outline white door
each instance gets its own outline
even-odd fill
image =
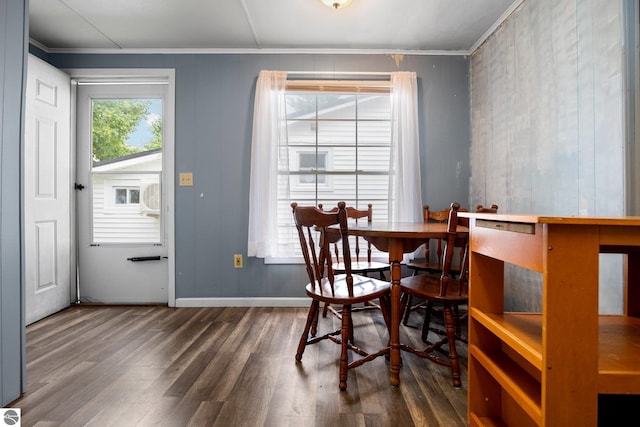
[[[70,76],[29,54],[28,63],[26,98],[24,164],[25,276],[25,322],[29,324],[69,306],[71,301],[72,263],[71,202],[72,184],[70,122]]]
[[[167,149],[168,107],[167,84],[121,81],[79,81],[77,91],[77,184],[83,188],[77,191],[79,298],[81,302],[124,304],[151,303],[168,303],[169,275],[167,222],[172,218],[167,213],[167,187],[164,180],[168,162]]]

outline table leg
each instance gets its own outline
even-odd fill
[[[391,309],[390,356],[390,381],[393,386],[398,386],[400,382],[399,374],[401,365],[401,357],[399,333],[400,323],[402,311],[400,282],[402,274],[401,265],[402,255],[403,257],[402,247],[397,248],[392,244],[389,252],[391,268]]]

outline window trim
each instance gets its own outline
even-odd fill
[[[133,191],[138,191],[138,201],[140,197],[140,186],[112,186],[113,194],[113,205],[118,208],[125,207],[133,207],[131,206],[138,207],[140,202],[132,202],[131,200]],[[118,196],[117,194],[118,190],[123,190],[126,192],[125,197],[126,199],[124,203],[118,203]]]
[[[299,147],[301,148],[296,149],[296,161],[298,173],[294,174],[299,176],[296,181],[296,185],[300,190],[309,188],[311,186],[317,186],[327,190],[332,186],[331,175],[327,173],[326,165],[331,161],[331,156],[329,150],[319,150],[308,148],[310,149]],[[312,168],[308,169],[303,169],[300,165],[301,156],[306,154],[319,156],[322,155],[325,161],[325,169],[316,169]],[[324,176],[324,182],[301,182],[300,177],[309,175]],[[303,171],[309,173],[302,173]]]
[[[107,176],[102,183],[103,189],[103,194],[102,209],[104,214],[119,214],[123,212],[136,211],[139,209],[139,204],[133,204],[128,201],[124,204],[120,204],[116,203],[116,189],[127,189],[127,198],[129,198],[129,190],[134,189],[141,190],[136,180],[128,177],[120,178],[122,177]],[[91,211],[95,210],[95,205],[91,204]],[[104,176],[107,174],[99,174]]]

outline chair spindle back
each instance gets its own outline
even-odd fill
[[[347,216],[345,202],[339,202],[336,209],[326,212],[314,206],[300,206],[295,202],[291,204],[294,219],[310,283],[322,290],[322,282],[325,278],[331,285],[332,292],[334,292],[334,281],[333,260],[329,244],[342,240],[343,260],[349,288],[349,294],[353,295],[353,282],[351,270],[351,259],[349,247]],[[328,227],[339,225],[339,229]],[[316,242],[314,236],[318,237]]]

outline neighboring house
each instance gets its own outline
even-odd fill
[[[160,243],[161,220],[160,213],[160,176],[162,168],[162,149],[157,149],[94,163],[92,171],[93,183],[92,205],[93,243]]]
[[[289,215],[289,200],[317,202],[323,203],[328,207],[335,207],[339,197],[351,205],[355,200],[365,208],[368,203],[374,203],[377,220],[387,220],[388,198],[387,192],[389,164],[391,131],[390,118],[390,106],[388,96],[371,95],[359,95],[356,107],[356,95],[337,96],[334,104],[318,110],[318,118],[314,112],[287,113],[288,154],[289,170],[298,172],[289,182],[288,197],[284,197],[281,207]],[[315,173],[303,174],[307,170]],[[316,186],[316,169],[318,174]]]
[[[345,201],[348,205],[364,210],[371,202],[376,221],[386,221],[388,217],[389,198],[388,194],[391,132],[391,116],[389,95],[357,94],[338,94],[322,95],[322,107],[316,107],[316,95],[292,93],[286,96],[292,98],[287,100],[287,137],[286,146],[288,157],[280,159],[281,173],[286,174],[286,166],[291,173],[280,184],[278,215],[282,218],[279,230],[280,255],[294,257],[300,254],[298,237],[293,222],[290,205],[292,200],[302,204],[323,204],[324,209],[332,209],[340,201]],[[374,250],[375,255],[387,259],[386,255]]]

